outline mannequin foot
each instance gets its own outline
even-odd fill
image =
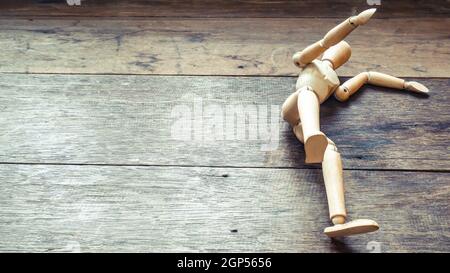
[[[305,145],[304,143],[306,157],[305,160],[306,163],[321,163],[323,160],[324,154],[326,149],[328,145],[327,137],[322,132],[318,132],[306,138]]]
[[[327,236],[332,238],[335,237],[340,237],[353,235],[366,233],[373,232],[379,229],[378,225],[375,221],[367,219],[358,219],[343,224],[339,224],[329,227],[325,228],[324,232]]]

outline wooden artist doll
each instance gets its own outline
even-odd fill
[[[330,216],[333,226],[325,228],[324,233],[330,237],[345,236],[376,231],[379,227],[375,220],[361,219],[346,222],[347,215],[345,207],[343,178],[341,157],[336,146],[320,129],[319,115],[320,105],[333,94],[338,101],[345,101],[366,83],[390,88],[401,89],[422,93],[427,93],[428,89],[420,83],[408,81],[378,72],[363,72],[345,82],[341,86],[335,70],[347,62],[351,55],[351,48],[343,39],[356,28],[367,23],[377,9],[368,9],[355,16],[349,18],[332,29],[319,41],[294,54],[293,61],[301,70],[296,86],[296,91],[287,98],[282,107],[282,117],[292,126],[294,134],[304,145],[306,157],[305,163],[322,163],[323,175],[325,183]],[[322,55],[321,59],[315,59]]]

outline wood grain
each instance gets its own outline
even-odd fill
[[[424,16],[435,17],[448,17],[450,10],[449,2],[444,0],[432,1],[423,0],[411,2],[406,0],[388,1],[379,1],[381,5],[369,6],[365,0],[340,0],[336,1],[316,0],[286,0],[276,1],[254,0],[250,1],[232,0],[217,0],[213,1],[201,0],[186,0],[166,1],[144,0],[83,0],[80,6],[69,6],[65,0],[2,0],[0,6],[0,16],[82,16],[105,17],[221,17],[229,18],[244,17],[286,17],[290,18],[309,17],[343,17],[352,15],[357,11],[377,6],[380,12],[380,18],[405,17],[415,18]]]
[[[329,225],[325,193],[320,170],[205,168],[130,167],[0,165],[0,197],[0,251],[64,252],[69,251],[96,252],[196,252],[200,251],[249,252],[368,252],[372,244],[379,243],[381,252],[444,252],[450,250],[449,207],[450,190],[448,173],[345,171],[349,215],[354,219],[366,217],[376,219],[382,228],[376,233],[331,241],[321,231]]]
[[[282,103],[294,89],[295,77],[223,77],[84,75],[48,75],[2,74],[0,78],[0,108],[2,112],[0,116],[0,143],[1,149],[0,162],[10,162],[81,164],[181,165],[188,166],[284,167],[306,168],[303,148],[279,114]],[[449,93],[449,79],[414,79],[428,86],[431,92],[428,98],[401,91],[367,86],[353,96],[345,103],[339,103],[332,97],[322,105],[321,114],[322,130],[335,142],[343,156],[344,168],[352,169],[450,170],[449,136],[450,132]],[[233,116],[232,108],[242,107],[241,115]]]
[[[345,18],[312,20],[306,18],[300,19],[243,19],[187,19],[117,20],[68,19],[0,20],[0,45],[2,49],[0,56],[0,72],[17,73],[68,73],[202,75],[294,75],[299,72],[290,59],[293,53],[322,38],[325,33]],[[373,19],[366,25],[358,29],[347,38],[353,49],[353,55],[349,63],[338,70],[341,76],[352,76],[366,70],[375,69],[395,76],[424,77],[447,77],[450,63],[448,26],[450,22],[449,18],[412,19]]]
[[[337,144],[343,157],[348,214],[352,218],[373,218],[382,228],[377,233],[331,241],[321,231],[330,224],[321,170],[317,166],[305,165],[303,147],[279,118],[280,105],[294,88],[296,69],[290,60],[293,53],[318,40],[335,24],[369,6],[361,0],[341,1],[207,1],[85,0],[80,7],[69,7],[64,0],[5,0],[0,3],[0,172],[0,252],[200,252],[367,252],[378,245],[381,252],[450,252],[449,208],[450,180],[449,45],[450,6],[448,1],[383,1],[374,19],[350,35],[347,40],[353,48],[353,57],[338,73],[349,77],[366,70],[374,70],[422,82],[432,90],[428,98],[382,88],[367,86],[344,104],[330,98],[322,107],[322,129]],[[248,115],[227,128],[227,107],[242,106]],[[273,146],[260,129],[267,117],[263,107],[269,107],[269,126],[274,126]],[[244,136],[227,138],[235,131],[244,132]],[[197,115],[200,100],[203,114]],[[225,75],[221,76],[185,76],[181,75]]]

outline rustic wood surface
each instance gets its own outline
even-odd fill
[[[73,20],[49,19],[19,20],[0,20],[0,45],[2,49],[0,56],[0,72],[17,73],[94,73],[137,74],[194,75],[296,75],[298,71],[291,59],[293,53],[322,38],[327,31],[346,18],[313,20],[309,19],[265,19],[261,18],[221,19],[178,19],[94,20],[89,18]],[[415,18],[411,19],[373,19],[368,24],[357,29],[347,39],[353,49],[351,61],[338,70],[341,76],[353,76],[363,71],[373,69],[397,76],[422,77],[447,77],[450,66],[450,38],[448,34],[449,18]]]
[[[0,88],[2,92],[0,125],[3,130],[0,139],[1,150],[0,162],[57,163],[74,164],[119,164],[272,167],[305,167],[303,146],[296,139],[288,126],[280,117],[281,104],[295,87],[295,77],[178,77],[156,76],[24,75],[0,75]],[[322,129],[338,146],[343,156],[345,168],[354,169],[450,170],[450,114],[448,110],[450,100],[449,79],[418,79],[431,89],[431,97],[418,96],[410,93],[368,86],[355,95],[347,102],[341,103],[332,98],[322,105]],[[251,118],[239,114],[233,123],[228,108],[240,105]],[[249,128],[257,128],[260,123],[258,135],[253,136],[248,133]],[[203,115],[194,114],[194,108],[201,104],[203,109]],[[185,116],[178,116],[178,109],[188,108]],[[264,132],[271,130],[275,133],[272,141]],[[180,120],[186,120],[186,126],[177,129]],[[263,107],[267,107],[267,114],[263,113]],[[239,132],[247,133],[241,136]]]
[[[450,192],[449,32],[450,6],[448,1],[383,1],[374,19],[347,37],[354,53],[349,63],[337,71],[342,76],[352,76],[364,70],[375,70],[420,81],[431,89],[429,98],[368,85],[344,104],[330,98],[322,107],[322,128],[336,143],[343,157],[348,212],[351,218],[373,218],[382,228],[376,233],[335,240],[328,239],[322,232],[329,224],[326,198],[320,166],[305,165],[303,148],[279,116],[280,105],[293,90],[297,71],[290,60],[292,53],[321,38],[326,31],[345,18],[369,7],[364,0],[311,1],[205,1],[85,0],[80,7],[69,7],[65,0],[4,0],[0,5],[0,252],[113,252],[236,251],[261,252],[450,252],[449,206]],[[270,108],[266,118],[280,140],[270,142],[262,129],[253,138],[249,135],[233,140],[219,129],[227,107],[246,106],[248,124],[232,124],[238,127],[264,128],[260,121],[265,106]],[[200,122],[195,107],[201,98],[204,109]],[[190,135],[181,125],[194,124]],[[190,113],[183,121],[179,115]]]
[[[198,18],[211,17],[234,18],[261,17],[265,18],[276,17],[294,18],[305,17],[342,17],[354,15],[358,11],[373,7],[379,9],[381,18],[404,17],[414,18],[421,17],[447,17],[450,10],[450,3],[445,0],[435,0],[431,1],[421,0],[417,1],[399,0],[394,1],[378,0],[337,0],[332,1],[322,0],[279,0],[275,1],[259,0],[246,1],[240,0],[178,0],[174,1],[156,0],[82,0],[80,6],[69,6],[66,0],[2,0],[0,4],[0,16],[66,16],[121,17],[185,17]],[[368,5],[369,1],[375,5]],[[377,1],[381,5],[376,5]]]
[[[329,225],[325,193],[321,170],[305,170],[254,168],[211,168],[87,166],[0,165],[0,178],[2,182],[0,205],[0,251],[24,251],[57,252],[72,251],[95,252],[103,251],[114,252],[206,251],[295,252],[369,252],[377,242],[382,252],[444,251],[450,248],[450,236],[448,219],[450,186],[448,173],[345,171],[349,216],[355,218],[371,217],[379,222],[381,229],[376,233],[331,241],[321,231]]]

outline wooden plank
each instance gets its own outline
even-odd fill
[[[281,120],[279,113],[281,105],[293,90],[296,78],[288,77],[221,77],[86,75],[49,75],[1,74],[0,79],[0,108],[2,112],[0,116],[0,162],[86,164],[181,165],[305,168],[303,147],[295,138],[285,122]],[[347,103],[339,103],[333,97],[322,105],[322,129],[338,146],[343,156],[345,169],[450,170],[449,136],[450,130],[450,114],[447,108],[450,102],[449,79],[415,79],[430,87],[431,97],[414,96],[410,93],[368,86],[355,95]],[[235,117],[234,112],[240,106],[242,110]]]
[[[325,33],[343,19],[259,19],[163,19],[141,20],[93,20],[89,19],[71,20],[0,20],[0,45],[2,49],[0,72],[16,73],[94,73],[190,75],[294,75],[299,71],[292,63],[291,57],[293,53],[322,38]],[[338,70],[341,76],[350,76],[369,69],[376,69],[386,73],[398,76],[423,77],[447,77],[450,63],[448,26],[450,22],[449,18],[431,18],[415,19],[375,19],[349,36],[347,41],[353,46],[353,56],[349,63]]]
[[[147,0],[130,0],[124,1],[120,0],[83,0],[80,6],[69,6],[65,0],[48,1],[32,0],[2,0],[0,7],[0,16],[84,16],[107,17],[237,17],[288,17],[292,18],[307,17],[340,17],[351,16],[357,11],[373,7],[378,7],[381,18],[404,17],[410,17],[414,18],[426,16],[435,17],[447,17],[450,13],[450,5],[446,0],[430,1],[414,1],[413,5],[410,1],[401,0],[385,2],[381,1],[347,0],[330,1],[320,0],[287,0],[275,1],[255,0],[251,1],[229,0],[216,1],[198,0],[157,1]],[[370,2],[382,4],[372,6],[368,4]]]
[[[446,252],[450,250],[449,218],[450,174],[446,173],[345,171],[349,215],[354,218],[370,217],[378,221],[381,228],[378,232],[334,241],[329,240],[321,231],[329,225],[325,192],[320,170],[205,168],[171,168],[147,167],[0,165],[0,197],[0,252],[15,251],[57,252],[61,251],[112,252],[220,251],[229,252],[367,252],[370,247],[378,243],[382,252]]]

